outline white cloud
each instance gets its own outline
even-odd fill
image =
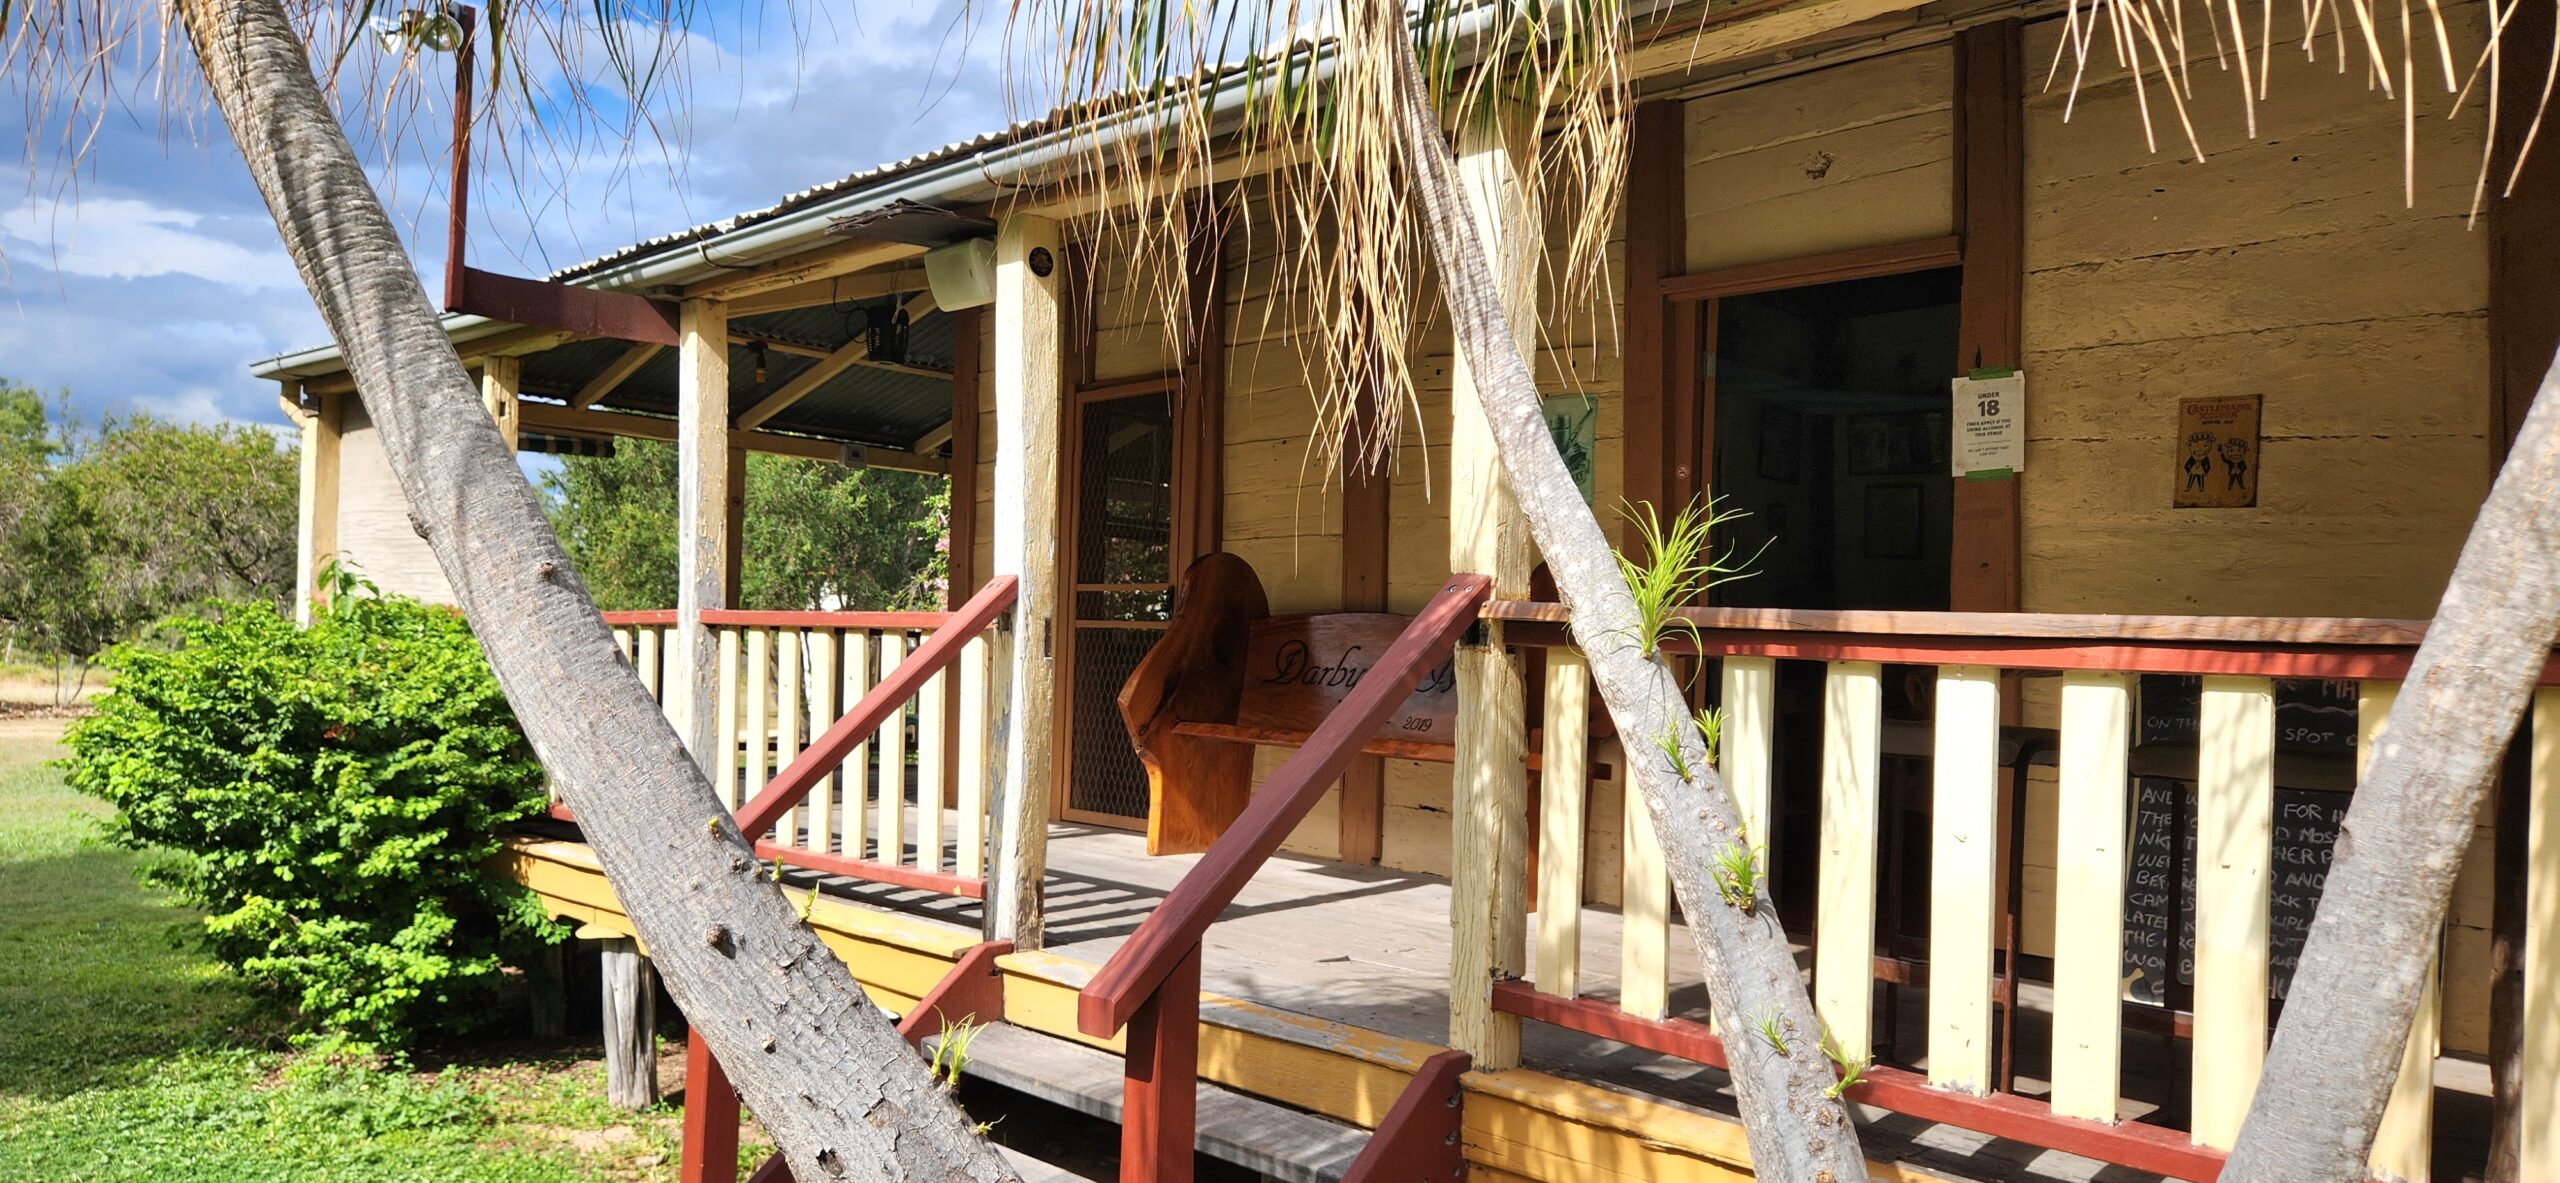
[[[31,203],[0,214],[0,245],[17,265],[43,265],[57,274],[120,279],[175,275],[191,276],[250,291],[300,287],[300,281],[280,244],[268,249],[252,248],[210,233],[202,215],[133,198],[103,198],[55,207]]]
[[[522,195],[506,177],[484,173],[475,183],[471,256],[476,266],[535,275],[642,239],[773,203],[788,193],[1003,126],[1002,6],[946,0],[867,0],[850,14],[826,5],[801,11],[820,20],[794,33],[786,5],[735,6],[713,0],[716,25],[683,36],[685,107],[665,143],[597,142],[593,134],[559,145],[577,166],[566,178],[528,177]],[[323,328],[238,157],[216,121],[194,131],[155,124],[141,95],[134,116],[108,119],[69,189],[40,169],[17,189],[41,195],[0,215],[0,376],[69,391],[80,414],[140,410],[192,420],[225,419],[281,424],[273,385],[248,374],[252,361],[324,342]],[[388,160],[368,157],[432,291],[444,254],[441,137],[431,118]],[[25,122],[22,96],[0,89],[0,126]],[[571,63],[592,76],[596,58],[587,54]],[[0,190],[16,179],[0,167]]]

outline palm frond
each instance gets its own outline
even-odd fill
[[[2156,152],[2155,93],[2166,96],[2192,158],[2202,162],[2208,155],[2193,118],[2194,103],[2220,101],[2239,105],[2246,137],[2253,140],[2286,130],[2260,124],[2260,107],[2277,89],[2274,45],[2281,39],[2296,45],[2306,61],[2318,62],[2324,38],[2339,74],[2360,66],[2368,89],[2397,108],[2401,124],[2402,204],[2417,206],[2421,115],[2433,115],[2421,93],[2442,82],[2445,119],[2459,118],[2478,94],[2486,114],[2469,211],[2475,219],[2498,178],[2497,194],[2511,195],[2536,142],[2560,73],[2560,43],[2531,100],[2529,123],[2511,152],[2501,151],[2500,122],[2521,106],[2508,103],[2503,68],[2510,23],[2521,5],[2551,0],[2486,0],[2478,26],[2449,19],[2445,0],[2399,0],[2394,8],[2379,0],[2301,0],[2290,13],[2266,0],[2250,5],[2241,0],[2068,0],[2064,14],[2065,30],[2048,67],[2045,86],[2055,86],[2066,56],[2072,64],[2064,116],[2067,123],[2089,78],[2101,31],[2114,52],[2113,65],[2130,79],[2147,144]],[[2200,56],[2185,32],[2191,11],[2211,36],[2211,57],[2231,78],[2223,98],[2197,98],[2189,60]],[[2299,29],[2279,29],[2279,13]]]
[[[1537,166],[1523,170],[1528,208],[1560,211],[1551,230],[1559,248],[1542,256],[1556,304],[1611,325],[1606,254],[1626,165],[1625,0],[1420,0],[1411,7],[1374,0],[1280,0],[1273,4],[1113,3],[1108,0],[1012,0],[1007,35],[1010,58],[1040,62],[1022,74],[1056,83],[1039,98],[1078,142],[1054,184],[1092,195],[1080,237],[1140,265],[1139,287],[1169,332],[1168,352],[1187,351],[1195,326],[1186,260],[1201,245],[1264,226],[1281,240],[1269,275],[1264,330],[1278,326],[1300,354],[1316,407],[1309,463],[1374,471],[1391,466],[1404,432],[1419,424],[1415,348],[1434,310],[1419,219],[1395,134],[1394,56],[1413,51],[1450,126],[1482,125],[1508,111],[1536,114],[1545,134],[1517,137]],[[1571,199],[1547,202],[1550,187]]]

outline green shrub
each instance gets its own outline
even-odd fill
[[[425,1030],[462,1030],[486,1012],[508,956],[559,936],[531,895],[484,872],[503,825],[544,808],[542,775],[468,627],[458,614],[405,599],[341,595],[305,629],[265,605],[222,604],[212,619],[176,619],[159,641],[116,649],[114,687],[67,736],[69,781],[117,808],[106,828],[117,843],[184,852],[148,874],[206,912],[202,936],[212,955],[282,994],[304,1029],[394,1046]]]

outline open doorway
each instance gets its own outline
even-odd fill
[[[1712,490],[1748,515],[1730,528],[1731,539],[1746,555],[1761,547],[1754,576],[1719,588],[1718,603],[1749,608],[1942,610],[1948,606],[1954,499],[1949,470],[1950,379],[1956,371],[1960,268],[1948,268],[1719,298],[1708,302],[1700,373],[1712,416]]]
[[[1951,378],[1959,373],[1961,267],[1939,265],[1828,282],[1722,291],[1672,310],[1690,339],[1691,399],[1683,409],[1708,481],[1685,496],[1711,491],[1743,516],[1726,526],[1718,543],[1752,559],[1750,576],[1717,587],[1710,598],[1717,606],[1806,610],[1944,610],[1950,606],[1956,491],[1950,468]],[[1819,800],[1813,791],[1821,765],[1824,670],[1820,663],[1778,663],[1774,818],[1766,843],[1781,914],[1791,929],[1810,930],[1816,895]],[[1879,832],[1879,919],[1886,948],[1925,925],[1925,876],[1929,763],[1922,748],[1901,745],[1885,754]],[[1929,718],[1927,669],[1896,666],[1885,671],[1885,717],[1916,722]],[[1926,733],[1900,726],[1896,737]]]

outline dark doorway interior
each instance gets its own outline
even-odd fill
[[[1954,493],[1948,474],[1949,383],[1956,366],[1960,270],[1951,268],[1725,298],[1714,301],[1703,370],[1713,392],[1714,491],[1750,515],[1727,528],[1728,538],[1746,554],[1764,545],[1752,577],[1718,588],[1717,602],[1734,606],[1929,610],[1947,607]]]

